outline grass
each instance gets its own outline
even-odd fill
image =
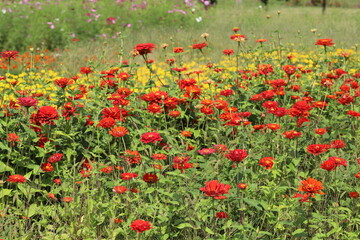
[[[221,50],[230,47],[236,48],[236,43],[229,40],[233,27],[239,27],[241,34],[245,34],[247,38],[245,46],[253,48],[256,44],[255,39],[264,38],[270,40],[265,44],[269,49],[280,44],[288,48],[312,50],[316,50],[315,41],[320,38],[333,38],[337,48],[356,48],[360,42],[355,36],[360,36],[360,16],[357,9],[345,8],[328,8],[326,14],[322,14],[320,7],[299,7],[280,5],[270,5],[267,10],[259,8],[257,2],[245,1],[241,4],[237,4],[233,1],[220,1],[218,5],[206,11],[202,22],[196,23],[194,14],[194,24],[191,28],[174,25],[160,28],[155,25],[151,27],[147,27],[137,31],[126,31],[122,33],[124,37],[124,52],[126,56],[137,43],[148,42],[155,43],[159,48],[162,43],[166,43],[172,46],[180,46],[188,49],[191,44],[204,41],[199,34],[207,32],[211,35],[208,40],[210,48],[217,50],[207,52],[210,58],[218,60],[222,55]],[[112,64],[117,61],[121,43],[119,39],[104,42],[94,41],[82,41],[71,44],[67,50],[61,53],[59,69],[76,73],[80,67],[88,64],[86,61],[92,58],[99,58],[106,55],[106,60]],[[158,49],[153,56],[158,61],[165,60]],[[93,49],[91,57],[86,49]],[[315,33],[310,31],[316,29]]]

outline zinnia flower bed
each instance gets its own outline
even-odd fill
[[[11,74],[11,62],[16,59],[16,55],[9,57],[9,51],[2,55],[8,71],[0,79],[1,104],[0,121],[0,185],[0,237],[7,239],[38,238],[49,239],[178,239],[358,239],[360,228],[359,180],[360,176],[359,125],[360,70],[358,52],[347,50],[336,50],[332,39],[320,39],[313,45],[317,54],[266,48],[267,41],[257,41],[262,44],[252,50],[244,47],[245,35],[229,36],[229,50],[217,49],[225,57],[217,62],[208,59],[209,35],[204,36],[204,42],[187,47],[142,43],[134,47],[128,59],[113,67],[100,69],[85,65],[76,76],[34,69],[29,73]],[[159,63],[149,57],[157,51],[165,51],[169,58]],[[187,53],[192,56],[192,62],[182,62]]]

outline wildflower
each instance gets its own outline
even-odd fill
[[[314,132],[319,135],[323,135],[323,134],[327,133],[327,130],[323,128],[317,128],[319,129],[315,129]]]
[[[130,180],[135,178],[139,175],[136,173],[122,173],[121,175],[121,179],[124,180]]]
[[[152,52],[152,51],[155,47],[156,46],[152,43],[144,43],[140,44],[137,44],[134,49],[135,50],[139,53],[137,54],[143,55],[147,55],[147,54]]]
[[[54,154],[47,159],[47,162],[51,163],[55,163],[60,161],[64,155],[60,153],[56,153]]]
[[[107,128],[111,128],[115,126],[116,122],[114,118],[110,117],[106,117],[102,119],[101,119],[98,124],[97,126],[100,127]]]
[[[51,163],[47,162],[48,163],[45,163],[41,165],[41,169],[45,172],[51,172],[55,169],[54,168]]]
[[[202,50],[203,48],[208,46],[204,41],[203,43],[193,44],[191,48],[193,49],[197,49]]]
[[[186,137],[191,137],[192,135],[192,133],[188,131],[181,131],[180,134],[181,136]]]
[[[121,194],[127,191],[127,188],[123,186],[116,186],[111,190],[116,193]]]
[[[357,178],[360,178],[360,172],[359,172],[353,175]]]
[[[17,174],[15,175],[10,175],[6,181],[14,183],[22,183],[26,182],[26,178],[24,176]]]
[[[38,102],[38,100],[31,97],[19,97],[18,99],[18,103],[20,106],[29,107],[36,106]]]
[[[7,140],[14,146],[16,142],[20,142],[20,136],[16,135],[18,134],[13,133],[9,133],[7,136]]]
[[[330,147],[330,145],[324,144],[310,144],[312,145],[308,145],[307,150],[307,152],[314,155],[318,155],[327,151]]]
[[[333,39],[319,39],[315,44],[315,45],[326,46],[330,46],[334,45],[333,41],[332,43]]]
[[[113,127],[110,131],[109,129],[109,134],[110,134],[115,137],[122,137],[129,133],[127,129],[124,127],[120,126],[117,126]]]
[[[233,49],[225,49],[224,51],[223,49],[223,54],[229,56],[234,54],[235,53]]]
[[[10,60],[11,59],[15,59],[18,55],[18,51],[8,50],[10,51],[4,51],[0,53],[0,54],[2,58]]]
[[[80,73],[88,75],[89,74],[93,72],[90,67],[81,67],[80,72]]]
[[[301,185],[298,186],[298,190],[302,192],[305,192],[313,196],[316,194],[324,194],[321,190],[325,188],[322,186],[322,182],[312,178],[309,177],[305,180],[301,181]]]
[[[109,167],[105,167],[99,170],[102,172],[105,173],[107,173],[107,174],[112,172],[114,169],[112,166],[107,166]]]
[[[115,218],[113,219],[115,223],[122,223],[123,221],[123,219]]]
[[[236,149],[234,150],[230,150],[228,154],[225,155],[225,157],[234,162],[240,162],[244,160],[248,155],[247,151],[244,149]]]
[[[175,47],[173,50],[174,53],[180,53],[184,52],[184,49],[181,47]]]
[[[207,181],[205,187],[201,187],[200,190],[204,192],[206,197],[213,197],[213,198],[218,200],[222,199],[226,199],[227,197],[221,195],[228,194],[230,193],[228,192],[231,188],[231,186],[229,185],[220,183],[218,180],[212,180],[208,182]]]
[[[272,168],[274,164],[274,158],[270,157],[263,157],[265,158],[261,158],[259,162],[259,165],[262,166],[266,167],[266,169],[272,169]]]
[[[275,131],[281,128],[279,124],[273,124],[270,123],[266,124],[266,126],[267,128],[273,130],[271,131]]]
[[[335,140],[330,143],[330,147],[334,149],[340,149],[345,147],[346,145],[344,141],[339,139],[337,139]]]
[[[215,149],[209,148],[205,148],[197,151],[202,155],[209,155],[213,153],[214,151],[215,153]]]
[[[267,42],[267,39],[257,39],[256,42],[258,43],[262,43]]]
[[[144,173],[143,180],[144,181],[148,183],[156,183],[158,180],[158,178],[156,174],[148,173],[146,173],[145,175]]]
[[[144,143],[154,143],[162,141],[162,139],[161,135],[157,132],[148,132],[144,134],[141,137],[140,141],[142,141]]]
[[[360,196],[360,194],[357,192],[350,192],[349,195],[351,198],[359,198]]]
[[[175,118],[181,115],[181,112],[179,111],[170,111],[168,115]]]
[[[296,137],[301,137],[302,135],[302,133],[294,130],[289,130],[291,131],[287,131],[283,133],[283,134],[285,138],[292,139]]]
[[[248,186],[248,185],[244,183],[240,183],[236,186],[242,190],[245,190]]]
[[[219,212],[216,214],[216,218],[223,219],[227,218],[230,216],[225,212]]]
[[[73,199],[70,197],[65,197],[61,199],[63,200],[61,201],[68,203],[72,201]]]
[[[168,157],[164,154],[158,153],[156,153],[152,155],[151,158],[155,160],[166,160],[167,158]]]
[[[75,82],[71,79],[65,78],[58,78],[60,79],[56,79],[54,82],[56,85],[63,89],[67,86],[72,84]]]
[[[53,200],[56,200],[56,198],[54,194],[53,193],[49,193],[48,192],[47,197]]]
[[[152,229],[150,222],[139,219],[138,219],[134,221],[133,221],[130,226],[132,229],[133,230],[139,233],[141,233],[148,230]]]
[[[297,193],[291,198],[300,198],[299,201],[299,202],[303,203],[301,202],[311,202],[308,200],[311,195],[312,194],[307,193],[303,194],[299,193]]]
[[[122,156],[126,162],[127,161],[130,164],[140,164],[141,160],[141,157],[138,151],[136,151],[126,150],[125,153],[126,154]]]
[[[56,124],[54,122],[55,119],[56,121],[59,117],[59,115],[57,111],[54,107],[50,106],[43,106],[39,109],[38,109],[37,113],[32,115],[31,118],[31,120],[42,125],[43,124],[52,125]]]
[[[61,179],[57,178],[53,180],[54,183],[58,185],[60,185],[62,183]]]

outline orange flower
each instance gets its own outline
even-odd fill
[[[7,180],[9,182],[18,183],[22,183],[26,182],[26,178],[23,176],[18,174],[16,175],[10,175]]]
[[[129,133],[127,129],[125,127],[119,126],[117,126],[113,128],[109,131],[109,135],[110,134],[115,137],[122,137]]]
[[[314,194],[324,194],[321,190],[325,188],[322,186],[322,182],[312,178],[309,177],[305,180],[301,181],[301,185],[298,186],[298,190],[302,192],[306,192],[310,194],[312,196],[314,196]]]
[[[65,202],[69,203],[70,202],[73,200],[71,197],[66,197],[62,198],[62,201]]]
[[[315,44],[315,45],[326,46],[330,46],[334,45],[333,41],[332,43],[333,39],[319,39]]]
[[[184,137],[191,137],[192,135],[192,133],[188,131],[183,131],[179,134],[182,135]]]

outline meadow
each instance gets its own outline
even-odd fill
[[[111,5],[101,1],[6,1],[1,2],[3,24],[0,30],[1,57],[0,62],[0,239],[283,239],[360,239],[360,153],[359,148],[360,120],[360,59],[358,43],[360,15],[356,1],[329,1],[329,7],[323,15],[319,6],[308,6],[306,1],[271,1],[266,8],[257,1],[219,1],[216,6],[207,7],[196,1],[135,1],[117,0]]]

